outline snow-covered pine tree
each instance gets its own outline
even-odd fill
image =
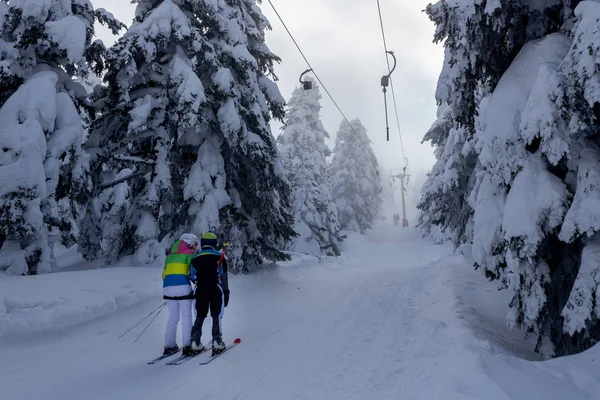
[[[573,338],[571,342],[563,343],[559,353],[565,353],[589,347],[600,341],[600,263],[599,245],[600,217],[600,124],[598,111],[600,107],[600,90],[598,84],[600,80],[600,34],[597,21],[600,17],[600,2],[582,1],[574,11],[577,21],[573,28],[573,43],[559,70],[559,90],[555,90],[549,121],[541,121],[541,134],[546,144],[543,149],[550,159],[554,160],[566,154],[568,158],[568,170],[565,182],[573,193],[573,200],[565,216],[559,236],[561,240],[568,243],[564,257],[570,284],[576,275],[567,303],[562,302],[557,305],[563,307],[560,314],[564,319],[561,332],[557,327],[556,337],[565,332]],[[551,119],[556,115],[563,116],[557,123]],[[562,290],[563,298],[570,286]]]
[[[417,207],[422,211],[418,218],[418,227],[426,234],[430,234],[433,226],[437,226],[457,245],[469,241],[465,236],[469,219],[472,213],[468,203],[468,188],[472,186],[473,172],[476,162],[476,156],[469,145],[470,141],[467,129],[459,124],[453,126],[452,115],[452,108],[445,103],[438,108],[438,119],[432,126],[425,136],[424,141],[430,141],[436,147],[435,154],[437,161],[430,172],[421,190],[422,195]]]
[[[195,13],[199,11],[193,3],[181,8],[176,1],[141,1],[137,5],[135,21],[128,30],[107,53],[105,82],[109,85],[95,90],[96,105],[102,115],[92,123],[86,146],[92,157],[91,168],[95,191],[95,201],[88,206],[80,240],[81,252],[88,260],[108,255],[108,261],[114,262],[125,256],[136,255],[136,261],[142,264],[151,264],[164,253],[157,240],[163,236],[159,222],[163,222],[170,229],[180,229],[180,224],[174,227],[171,219],[184,212],[181,191],[172,186],[172,163],[184,152],[176,146],[182,136],[190,134],[200,136],[201,128],[200,111],[206,99],[203,85],[194,69],[206,45],[194,23]],[[130,201],[125,205],[120,202],[114,203],[115,209],[98,201],[124,189],[128,192]],[[102,231],[100,238],[112,241],[97,246],[93,236]],[[98,252],[112,247],[110,255]],[[108,218],[114,222],[108,225],[104,223]]]
[[[372,226],[379,214],[382,202],[380,194],[382,188],[379,164],[371,146],[371,142],[366,134],[366,130],[359,119],[355,119],[349,124],[343,120],[337,133],[330,172],[333,198],[338,208],[338,216],[342,229],[363,233]]]
[[[306,91],[301,87],[295,89],[288,104],[288,111],[284,127],[278,141],[285,171],[293,192],[292,197],[292,210],[295,222],[294,229],[299,235],[286,245],[287,250],[319,256],[323,255],[340,256],[339,244],[343,238],[340,231],[336,207],[329,188],[327,158],[332,154],[325,141],[329,136],[320,119],[321,97],[317,83],[313,79],[307,78],[312,84],[312,89]]]
[[[436,26],[434,41],[445,43],[445,58],[435,97],[439,103],[438,120],[424,138],[434,146],[437,161],[423,189],[422,199],[418,206],[421,211],[420,224],[426,234],[430,223],[439,226],[458,246],[472,241],[473,212],[470,195],[477,183],[477,150],[473,148],[477,117],[491,92],[526,41],[540,37],[561,25],[557,22],[565,11],[561,0],[552,0],[541,3],[533,0],[477,1],[441,0],[426,7],[427,14]]]
[[[80,249],[85,259],[90,261],[101,259],[109,264],[114,264],[119,261],[123,231],[123,222],[125,221],[131,200],[130,195],[130,187],[127,178],[132,171],[128,169],[123,169],[111,181],[119,182],[101,191],[99,195],[91,200],[80,224],[84,229],[80,236]]]
[[[284,178],[275,143],[268,124],[270,117],[283,118],[284,102],[276,86],[267,75],[273,75],[273,62],[279,60],[264,44],[264,30],[270,26],[253,0],[227,1],[139,0],[134,24],[110,51],[108,59],[107,88],[98,93],[98,104],[104,113],[94,124],[88,147],[93,150],[97,193],[122,181],[111,180],[126,167],[133,171],[125,179],[129,184],[131,203],[125,217],[118,258],[136,253],[140,262],[151,262],[159,254],[157,241],[188,229],[198,232],[215,231],[233,243],[228,253],[233,271],[250,271],[262,263],[263,259],[278,260],[288,258],[276,247],[294,235],[289,207],[289,188]],[[94,232],[98,229],[90,227],[85,231]]]
[[[513,326],[520,326],[538,337],[537,349],[546,355],[571,353],[586,348],[598,341],[599,318],[594,307],[597,290],[597,231],[600,226],[596,213],[599,157],[597,112],[598,100],[597,54],[600,43],[596,22],[600,16],[599,3],[590,1],[581,2],[574,14],[570,3],[558,0],[542,2],[524,0],[508,2],[467,2],[441,1],[427,9],[438,26],[437,40],[446,38],[446,66],[440,78],[438,100],[451,106],[451,113],[440,112],[440,119],[428,134],[428,139],[435,139],[438,161],[429,180],[422,199],[423,221],[441,225],[446,221],[440,218],[441,203],[452,204],[453,195],[467,205],[465,216],[452,229],[465,232],[459,243],[470,244],[476,266],[514,292],[507,321]],[[455,192],[436,197],[436,189],[457,177],[455,163],[467,155],[477,156],[470,170],[457,174],[468,186],[455,186]],[[463,145],[451,132],[462,127],[469,132]]]
[[[92,42],[95,21],[101,20],[116,30],[121,25],[103,10],[95,10],[87,0],[49,1],[20,0],[0,3],[0,142],[0,173],[3,177],[0,187],[0,259],[12,259],[19,267],[11,272],[35,274],[53,271],[54,262],[53,247],[57,240],[68,246],[74,243],[77,233],[75,221],[89,190],[87,174],[88,160],[82,149],[84,111],[89,109],[86,100],[86,90],[74,79],[85,77],[90,70],[98,71],[102,66],[102,42]]]
[[[217,162],[204,169],[216,183],[211,186],[209,180],[189,181],[185,191],[197,195],[205,187],[212,196],[207,205],[196,199],[203,211],[193,216],[196,230],[216,229],[233,243],[228,252],[233,271],[251,271],[260,266],[264,260],[283,260],[288,258],[278,247],[294,236],[293,218],[290,212],[290,189],[285,179],[275,141],[268,122],[274,117],[278,119],[284,118],[284,101],[276,85],[270,78],[276,79],[272,66],[280,58],[271,52],[265,42],[265,30],[271,27],[254,0],[208,1],[198,1],[206,7],[200,24],[215,53],[206,56],[200,67],[202,78],[211,83],[206,92],[209,106],[205,146],[200,148],[200,154],[211,153]],[[220,214],[220,225],[208,225],[203,221],[215,221]],[[229,204],[224,203],[223,187],[231,200]],[[197,165],[206,165],[207,161],[199,157]]]

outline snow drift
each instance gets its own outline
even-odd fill
[[[74,325],[107,315],[128,306],[147,301],[159,302],[162,297],[161,290],[160,270],[154,268],[150,274],[148,269],[131,267],[75,272],[68,272],[34,276],[17,277],[0,275],[0,337],[17,334],[45,331]]]

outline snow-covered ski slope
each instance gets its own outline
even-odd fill
[[[161,314],[137,343],[133,342],[145,324],[119,340],[118,336],[161,303],[159,269],[122,268],[62,273],[47,276],[15,278],[0,277],[0,399],[7,400],[159,400],[308,399],[340,400],[523,399],[600,399],[599,347],[577,356],[542,362],[536,360],[521,332],[507,332],[504,321],[508,297],[478,275],[461,256],[452,256],[450,247],[432,245],[412,231],[384,225],[364,236],[352,235],[343,244],[344,256],[334,261],[297,257],[294,261],[255,275],[231,278],[231,302],[225,313],[224,330],[227,342],[239,336],[244,342],[207,366],[197,365],[207,354],[179,366],[145,364],[161,352],[166,313]]]

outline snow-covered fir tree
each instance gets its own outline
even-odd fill
[[[277,260],[288,258],[276,247],[294,235],[289,207],[289,188],[283,176],[274,138],[268,124],[272,116],[282,119],[284,112],[284,101],[269,75],[273,76],[273,63],[279,59],[264,44],[264,32],[269,26],[254,0],[228,1],[138,0],[134,24],[109,52],[105,81],[108,86],[96,92],[96,98],[103,115],[93,124],[88,146],[92,155],[96,197],[115,185],[127,182],[130,199],[125,212],[109,213],[123,217],[117,258],[135,254],[139,263],[152,263],[170,243],[158,244],[185,230],[197,232],[215,231],[231,242],[229,257],[234,271],[255,269],[264,259]],[[83,250],[89,259],[95,257],[100,249],[88,236],[82,237]],[[100,229],[96,226],[82,226],[83,231],[93,234]],[[104,215],[97,207],[89,206],[88,214]],[[125,169],[132,170],[125,177],[117,178]],[[94,218],[86,217],[86,223],[93,223]]]
[[[551,31],[559,29],[561,16],[569,14],[568,7],[564,6],[562,0],[551,0],[544,2],[533,0],[477,1],[442,0],[427,6],[427,13],[436,26],[434,40],[445,44],[445,58],[435,97],[440,105],[438,120],[424,138],[436,148],[435,152],[438,160],[431,173],[430,178],[424,187],[419,209],[423,210],[424,228],[431,222],[440,227],[458,245],[472,241],[472,208],[469,204],[469,195],[473,190],[477,168],[477,150],[473,148],[477,118],[480,108],[524,44],[529,40],[538,38]]]
[[[279,250],[279,243],[288,241],[295,233],[292,228],[293,218],[290,212],[290,189],[285,179],[275,141],[268,122],[274,117],[281,120],[284,116],[284,101],[274,80],[273,63],[280,60],[265,44],[265,30],[271,26],[254,0],[239,0],[234,2],[220,1],[203,1],[208,11],[202,22],[214,51],[214,59],[207,59],[202,72],[211,82],[208,98],[210,109],[208,114],[209,132],[214,139],[212,144],[206,144],[208,150],[212,146],[218,147],[223,140],[221,151],[227,178],[226,187],[231,203],[220,208],[221,220],[219,230],[225,238],[229,238],[233,244],[228,251],[234,270],[250,271],[262,264],[264,259],[273,260],[283,260],[289,258]],[[206,225],[206,216],[211,215],[210,220],[217,216],[217,209],[201,204],[202,210],[192,215],[195,219],[195,228],[200,232]],[[192,182],[185,189],[196,193],[208,185],[205,179],[195,190],[196,183]],[[204,166],[207,161],[199,157],[198,165]],[[220,193],[215,198],[222,199]],[[219,173],[211,176],[223,176]]]
[[[299,235],[286,245],[287,250],[319,256],[323,255],[340,256],[339,245],[343,238],[340,232],[336,205],[332,199],[329,186],[327,158],[332,154],[325,141],[329,136],[320,119],[321,97],[317,83],[309,78],[313,89],[305,90],[301,87],[295,89],[288,104],[288,111],[283,131],[278,140],[284,168],[289,182],[293,189],[292,200],[292,210],[294,217],[294,229]]]
[[[437,226],[456,244],[464,242],[467,228],[467,222],[471,214],[465,191],[472,185],[472,172],[476,162],[476,158],[467,144],[469,140],[469,135],[467,129],[458,123],[453,127],[452,114],[452,109],[447,103],[443,103],[438,110],[438,118],[425,136],[425,141],[430,141],[435,147],[435,154],[437,161],[430,172],[422,188],[422,197],[418,204],[418,208],[426,212],[419,214],[418,225],[427,234],[431,233],[432,227]]]
[[[337,133],[330,172],[331,187],[332,195],[338,209],[338,216],[342,229],[363,233],[370,228],[378,217],[382,203],[381,192],[382,188],[379,163],[371,147],[371,142],[367,135],[366,130],[359,119],[355,119],[349,124],[343,120]]]
[[[76,80],[102,68],[103,46],[101,42],[92,42],[95,21],[108,24],[115,32],[121,25],[104,10],[94,10],[90,2],[85,0],[49,0],[45,1],[21,0],[0,3],[0,121],[0,176],[0,258],[13,261],[2,265],[13,273],[37,274],[52,271],[54,266],[53,246],[59,241],[66,246],[73,245],[78,234],[76,223],[80,209],[88,197],[89,185],[87,174],[88,159],[81,147],[83,136],[83,122],[90,108],[86,101],[86,91]]]
[[[165,225],[178,213],[182,213],[181,188],[178,194],[172,184],[172,167],[176,142],[188,132],[200,133],[199,110],[206,100],[203,85],[194,70],[193,60],[204,43],[193,23],[192,10],[186,14],[172,1],[140,1],[137,6],[135,22],[108,52],[105,80],[109,86],[96,89],[96,104],[102,115],[92,124],[89,138],[85,145],[92,156],[92,175],[94,179],[95,200],[88,205],[87,214],[83,221],[80,247],[87,260],[99,257],[98,251],[103,248],[113,247],[113,255],[106,260],[112,263],[126,255],[136,255],[136,261],[149,265],[164,253],[157,240],[161,235],[160,218]],[[100,202],[101,198],[110,197],[114,186],[126,185],[130,200],[122,211],[123,204],[114,204],[117,210]],[[101,225],[107,218],[112,219],[118,216],[115,226],[91,227],[88,223]],[[95,236],[100,230],[102,239],[113,238],[111,245],[103,243],[98,247]]]
[[[129,169],[122,169],[114,178],[115,184],[101,191],[99,195],[91,200],[80,224],[86,230],[82,230],[80,237],[80,246],[87,252],[83,255],[89,260],[101,259],[110,265],[119,262],[124,221],[131,201],[130,193],[131,189],[127,178],[133,172]],[[82,241],[89,238],[89,242]]]
[[[600,16],[600,3],[592,1],[574,2],[552,1],[460,2],[443,0],[427,8],[437,27],[436,40],[445,40],[446,59],[438,87],[439,118],[425,138],[435,146],[438,159],[423,190],[421,202],[421,226],[427,230],[432,224],[447,228],[457,244],[469,245],[476,266],[514,292],[508,315],[509,325],[521,327],[538,336],[537,349],[546,355],[568,354],[588,347],[599,340],[600,312],[595,308],[598,283],[597,231],[600,227],[598,176],[600,161],[597,110],[600,99],[597,82],[599,36],[596,22]]]
[[[598,248],[600,225],[600,124],[598,113],[600,105],[600,89],[598,85],[600,78],[600,35],[597,22],[600,18],[600,2],[586,1],[580,3],[574,11],[576,22],[572,30],[574,39],[569,52],[560,66],[557,79],[553,76],[555,84],[552,89],[547,113],[538,121],[540,134],[544,139],[540,147],[554,164],[561,157],[562,172],[567,174],[564,179],[573,198],[572,202],[566,213],[558,238],[567,243],[564,256],[568,259],[566,273],[571,284],[573,276],[577,274],[566,305],[562,309],[561,315],[564,319],[563,332],[573,336],[575,343],[566,343],[577,348],[588,347],[600,340],[598,332],[600,325],[600,258]],[[567,160],[564,167],[565,155]]]

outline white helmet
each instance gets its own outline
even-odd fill
[[[193,234],[189,233],[185,233],[180,236],[179,240],[183,241],[189,245],[187,246],[193,247],[198,245],[199,241],[197,237]]]

